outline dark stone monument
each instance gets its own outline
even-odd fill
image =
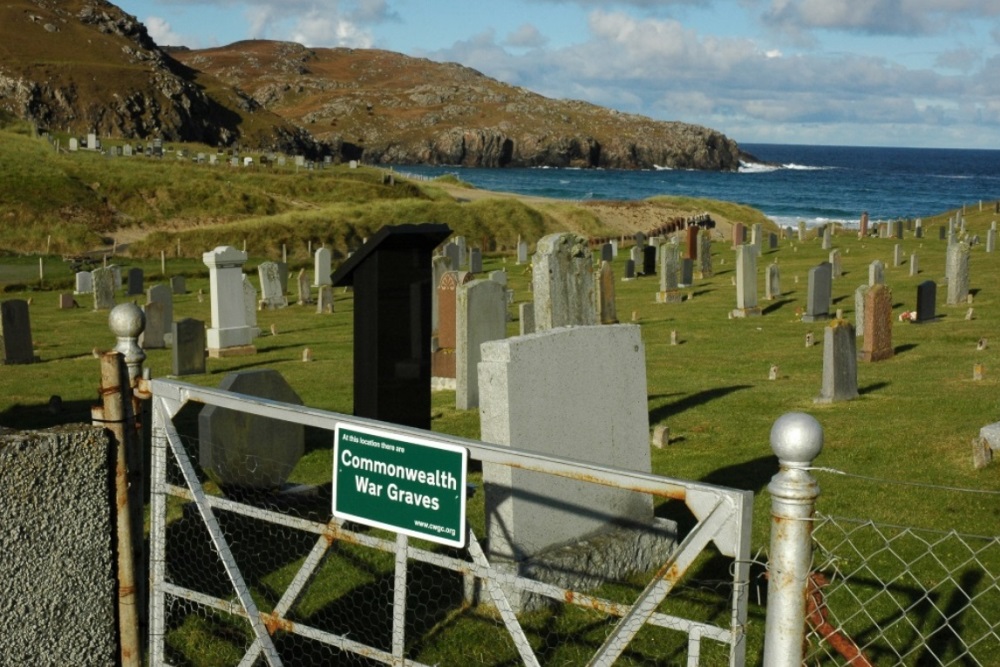
[[[430,429],[431,409],[431,327],[432,253],[452,232],[446,224],[407,224],[383,227],[333,274],[332,281],[335,286],[353,286],[355,295],[354,318],[354,415],[425,429]]]
[[[4,358],[3,363],[8,364],[29,364],[36,361],[33,349],[28,305],[27,301],[19,299],[11,299],[0,304],[0,321],[2,321],[2,331]]]
[[[642,251],[643,266],[642,275],[656,275],[656,268],[657,248],[654,246],[645,246]]]
[[[139,344],[144,349],[161,349],[166,347],[165,338],[167,324],[164,317],[165,310],[163,302],[157,301],[150,301],[143,306],[143,310],[146,324],[140,336]]]
[[[635,279],[635,262],[630,259],[626,261],[625,266],[625,270],[623,280],[627,281]]]
[[[144,291],[144,274],[143,269],[136,267],[128,269],[127,278],[127,296],[133,296],[142,295]]]
[[[206,333],[204,321],[191,318],[185,318],[172,323],[173,344],[172,351],[172,375],[177,376],[196,374],[204,374],[206,370]]]
[[[603,261],[612,262],[614,258],[614,251],[613,247],[610,243],[606,243],[601,246],[601,253],[600,260]]]
[[[932,280],[921,282],[917,287],[917,312],[916,323],[923,323],[933,321],[936,317],[936,283]]]

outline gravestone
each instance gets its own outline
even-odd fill
[[[680,264],[680,268],[679,287],[691,287],[694,283],[694,260],[687,258],[682,258]]]
[[[593,464],[650,472],[650,459],[644,346],[637,324],[562,328],[483,344],[480,368],[481,439],[495,444]],[[675,526],[657,523],[650,495],[488,463],[483,464],[488,559],[496,569],[581,590],[594,588],[603,576],[619,579],[633,571],[644,571],[669,555]],[[633,543],[630,550],[641,557],[621,557],[623,531],[636,538],[629,525],[639,529],[659,528],[662,537],[644,548]],[[515,611],[532,607],[532,600],[513,589],[505,591]],[[589,570],[592,578],[586,582],[575,579],[575,573]],[[573,545],[573,562],[558,559],[568,552],[564,545]],[[586,391],[566,391],[568,386],[587,387]]]
[[[143,307],[143,311],[145,319],[145,326],[139,337],[138,345],[144,349],[161,349],[166,347],[165,339],[166,331],[168,325],[164,316],[164,308],[162,303],[157,301],[149,301]]]
[[[474,274],[482,273],[483,269],[482,258],[482,251],[478,248],[472,248],[469,252],[469,271]]]
[[[173,295],[183,295],[187,294],[186,283],[186,277],[181,275],[171,277],[170,282],[171,290]]]
[[[772,251],[778,249],[779,243],[779,239],[778,234],[774,233],[768,233],[768,247],[769,251]]]
[[[646,246],[647,238],[645,233],[641,232],[637,232],[633,235],[633,239],[636,247],[637,247],[641,250]]]
[[[659,246],[645,246],[642,250],[642,271],[643,275],[651,276],[656,274],[656,264]]]
[[[918,276],[919,272],[918,257],[915,253],[911,255],[909,261],[909,275],[912,277]]]
[[[60,293],[59,298],[59,303],[58,305],[59,309],[70,309],[78,307],[78,305],[74,298],[72,293]]]
[[[866,362],[875,362],[890,358],[895,354],[892,344],[892,299],[891,290],[884,285],[878,284],[870,287],[865,297],[864,336],[861,359]]]
[[[635,262],[631,259],[626,260],[623,281],[631,281],[635,279]]]
[[[732,230],[732,241],[734,249],[746,243],[746,230],[743,223],[734,223]]]
[[[831,278],[838,278],[842,276],[842,267],[840,249],[835,249],[830,251],[829,256],[829,263],[831,266]]]
[[[89,294],[93,292],[93,277],[91,272],[87,271],[80,271],[75,274],[75,287],[74,294]]]
[[[457,333],[457,299],[459,288],[474,279],[472,272],[458,271],[448,271],[443,274],[436,288],[438,307],[438,328],[433,332],[436,337],[436,345],[432,351],[431,366],[431,373],[435,387],[441,389],[455,389]]]
[[[823,372],[820,396],[814,400],[818,403],[829,403],[850,400],[858,397],[856,336],[854,328],[847,320],[835,319],[824,330]]]
[[[751,230],[751,245],[753,245],[756,253],[759,257],[762,252],[763,239],[762,234],[762,227],[761,223],[753,223]]]
[[[94,310],[109,310],[115,306],[115,280],[113,270],[109,267],[96,269],[92,273],[94,306]]]
[[[868,285],[860,285],[855,292],[855,326],[856,336],[863,335],[864,330],[865,310],[865,299],[870,286]]]
[[[711,239],[710,235],[707,231],[699,235],[698,258],[699,271],[695,276],[702,279],[714,277],[714,274],[711,253]]]
[[[431,320],[432,332],[437,332],[439,325],[439,316],[438,287],[444,274],[452,268],[451,259],[445,255],[441,254],[432,257],[432,315]]]
[[[696,226],[689,226],[686,230],[685,256],[690,259],[697,259],[699,251],[699,228]]]
[[[170,330],[173,319],[173,298],[172,290],[165,285],[154,285],[147,290],[147,303],[156,302],[161,304],[162,310],[161,316],[162,318],[164,337]],[[166,344],[171,344],[170,338],[165,338]]]
[[[444,246],[444,256],[448,258],[450,266],[455,270],[458,270],[463,266],[461,252],[462,252],[457,243],[453,242],[450,242]]]
[[[612,239],[610,242],[612,249],[612,259],[617,258],[619,250],[619,244],[617,239]]]
[[[613,324],[618,323],[616,307],[616,294],[614,280],[614,275],[611,263],[606,261],[602,261],[600,272],[597,278],[597,299],[599,312],[598,315],[601,324]]]
[[[823,227],[822,238],[822,249],[827,251],[831,250],[832,246],[832,224],[827,224]]]
[[[929,322],[935,320],[936,316],[936,282],[929,280],[921,283],[917,286],[917,317],[915,321],[919,323]]]
[[[287,262],[275,262],[277,269],[278,277],[280,288],[280,293],[284,298],[288,291],[289,270]],[[285,305],[287,305],[287,297],[285,300]]]
[[[658,303],[682,303],[683,297],[679,290],[678,274],[680,269],[680,249],[678,245],[670,243],[661,247],[659,278],[659,291],[656,298]]]
[[[266,261],[258,264],[258,275],[261,288],[261,298],[258,306],[263,309],[278,309],[286,307],[288,303],[282,288],[279,267],[275,262]]]
[[[452,233],[446,224],[407,224],[383,227],[343,264],[333,276],[333,285],[354,286],[354,415],[430,430],[431,412],[431,290],[433,250]]]
[[[230,246],[220,246],[203,254],[202,258],[210,272],[211,327],[206,332],[207,348],[211,357],[233,356],[256,353],[253,343],[254,333],[248,320],[242,268],[247,260],[247,254]]]
[[[809,270],[808,279],[807,306],[802,318],[802,322],[812,322],[829,319],[832,296],[832,268],[830,263],[824,262]]]
[[[893,222],[893,238],[903,240],[903,220],[897,220]]]
[[[172,375],[177,376],[196,374],[204,374],[206,370],[206,340],[205,325],[203,321],[192,318],[185,318],[172,323],[171,327],[173,340],[172,351]]]
[[[902,265],[903,259],[903,253],[902,248],[900,244],[894,244],[893,265],[894,267],[898,267]]]
[[[884,285],[885,282],[884,277],[884,264],[879,260],[874,260],[869,267],[869,286],[880,285]]]
[[[3,340],[4,364],[30,364],[38,360],[34,354],[28,303],[25,299],[12,299],[0,303],[0,334]]]
[[[107,269],[110,270],[113,277],[113,285],[115,292],[116,292],[122,289],[123,283],[121,268],[120,266],[112,264],[107,266]]]
[[[536,331],[540,331],[563,326],[597,324],[593,271],[590,253],[585,239],[571,233],[556,233],[544,237],[538,242],[533,260],[532,282],[533,286]],[[655,248],[650,248],[655,258]]]
[[[68,141],[68,150],[71,152],[77,152],[79,149],[79,140],[75,137],[70,137]]]
[[[991,253],[995,252],[996,247],[997,231],[996,229],[991,229],[987,231],[987,237],[986,241],[985,252]]]
[[[804,221],[799,221],[797,224],[797,236],[799,242],[804,242],[806,235],[806,225]]]
[[[253,284],[248,275],[242,275],[243,300],[246,323],[250,329],[251,337],[256,339],[260,334],[257,320],[258,300],[258,294]]]
[[[605,262],[612,262],[614,257],[613,249],[610,243],[604,243],[601,247],[600,257],[600,261]]]
[[[534,319],[534,304],[531,302],[520,303],[518,308],[519,316],[519,335],[523,336],[535,332]]]
[[[751,246],[741,245],[736,250],[736,270],[737,304],[736,309],[731,313],[735,317],[761,316],[761,310],[758,306],[757,291],[757,261],[756,254]]]
[[[964,242],[958,242],[949,246],[948,251],[947,298],[946,305],[959,305],[965,302],[969,293],[969,270],[970,250],[969,245]]]
[[[211,405],[203,408],[198,416],[199,448],[199,461],[202,467],[212,472],[221,487],[253,490],[276,490],[283,486],[304,453],[305,429],[304,424],[263,417],[247,412]],[[298,405],[303,405],[302,400],[277,371],[268,369],[228,373],[219,385],[221,390]]]
[[[481,346],[484,342],[506,338],[506,308],[504,287],[491,280],[481,279],[466,283],[459,288],[456,296],[455,367],[456,389],[456,409],[465,410],[479,407],[478,366],[481,354]]]
[[[517,264],[519,265],[524,264],[528,262],[529,248],[528,243],[523,240],[519,240],[517,247]],[[457,269],[457,266],[453,267]]]
[[[324,285],[319,287],[316,303],[316,314],[331,314],[335,311],[334,298],[334,293],[332,285]]]
[[[297,305],[307,305],[312,303],[312,299],[311,286],[305,269],[303,267],[297,275],[297,288],[298,296]]]
[[[458,269],[462,269],[468,267],[468,249],[466,240],[464,236],[458,236],[453,239],[453,243],[457,248],[458,263],[456,265]]]
[[[314,275],[313,286],[319,286],[325,284],[331,284],[331,267],[332,259],[330,250],[322,246],[314,252]]]
[[[781,296],[780,277],[780,272],[778,264],[771,264],[767,266],[765,286],[765,298],[770,301]]]
[[[143,269],[136,267],[131,267],[127,273],[127,296],[135,296],[142,295],[144,290],[143,281],[144,283],[144,274]]]
[[[488,275],[488,279],[492,280],[497,283],[506,288],[508,281],[507,272],[504,270],[497,270],[491,271]]]

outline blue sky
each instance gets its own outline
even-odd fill
[[[663,120],[676,120],[713,127],[740,142],[975,148],[1000,148],[1000,0],[540,0],[120,0],[117,4],[143,22],[157,43],[205,48],[251,38],[291,40],[315,47],[344,46],[385,49],[439,61],[455,61],[501,80],[555,98],[578,99]]]

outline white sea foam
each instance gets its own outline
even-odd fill
[[[814,166],[804,165],[793,163],[781,164],[781,165],[740,161],[739,173],[767,173],[780,170],[801,171],[820,171],[824,170],[835,169],[835,167]]]
[[[815,228],[826,224],[833,223],[845,228],[859,228],[859,220],[851,220],[835,219],[820,217],[807,218],[795,216],[782,216],[770,215],[765,213],[765,215],[781,228],[789,227],[796,228],[800,221],[805,223],[807,229]]]

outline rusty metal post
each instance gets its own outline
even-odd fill
[[[774,422],[770,436],[771,448],[779,458],[779,471],[771,480],[768,490],[772,497],[772,515],[764,653],[764,664],[770,667],[801,667],[803,659],[807,588],[812,556],[811,532],[815,501],[820,492],[818,484],[807,470],[823,448],[823,429],[817,420],[805,413],[787,413]]]
[[[129,449],[134,447],[135,434],[131,400],[129,395],[127,369],[122,355],[114,350],[103,355],[101,361],[101,384],[102,408],[96,411],[104,427],[110,431],[114,440],[116,465],[115,484],[118,573],[118,607],[121,665],[125,667],[139,667],[141,663],[141,649],[139,627],[139,608],[136,593],[136,571],[134,530],[128,478],[129,468]]]

